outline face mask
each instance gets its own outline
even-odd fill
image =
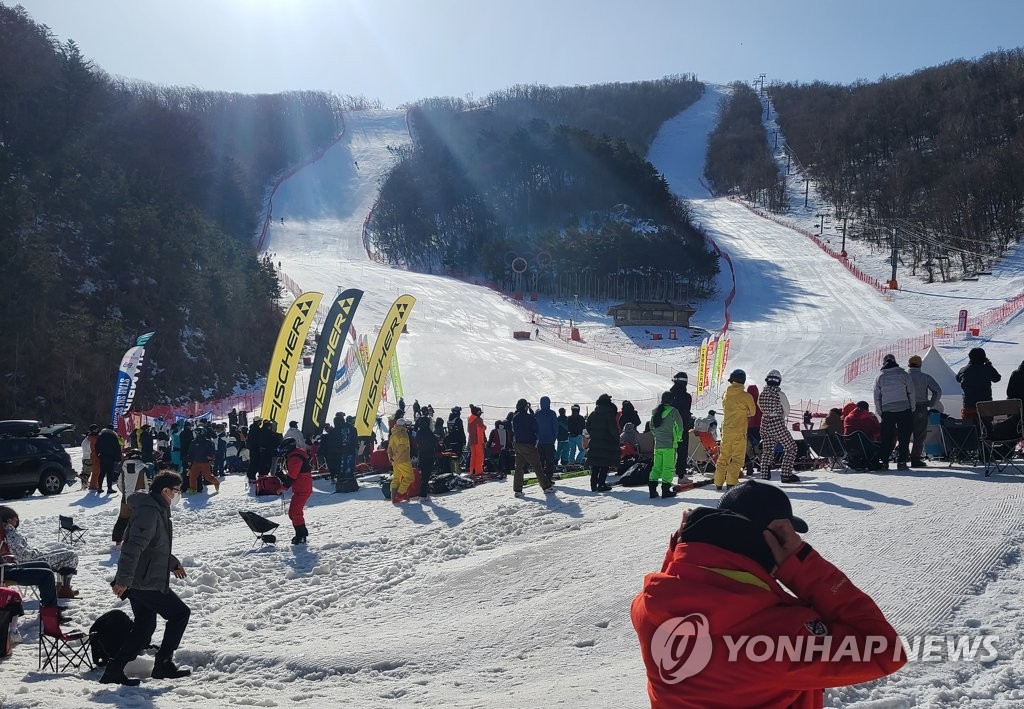
[[[176,508],[180,505],[182,497],[180,493],[176,492],[172,498],[170,502],[170,508]]]

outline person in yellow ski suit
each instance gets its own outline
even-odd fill
[[[396,421],[388,440],[387,452],[393,471],[391,483],[391,496],[392,502],[396,503],[408,500],[415,477],[411,461],[408,423],[403,417]]]
[[[715,470],[714,483],[718,491],[722,489],[723,484],[730,488],[738,483],[739,475],[744,463],[748,442],[747,431],[749,418],[756,414],[756,407],[753,398],[744,388],[746,374],[742,369],[736,369],[730,374],[728,386],[723,396],[723,416],[722,429],[723,433],[718,461]]]

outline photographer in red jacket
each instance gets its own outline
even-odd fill
[[[901,640],[873,601],[797,535],[808,530],[806,523],[794,515],[785,492],[767,483],[747,480],[723,496],[718,509],[698,508],[685,515],[680,529],[672,535],[661,572],[646,575],[642,592],[633,600],[631,613],[646,667],[651,706],[656,709],[740,709],[745,707],[810,709],[823,706],[823,689],[870,681],[897,671],[906,661]]]

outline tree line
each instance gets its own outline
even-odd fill
[[[819,190],[839,214],[855,218],[854,235],[888,245],[895,230],[903,257],[915,272],[930,280],[960,277],[986,269],[1023,232],[1024,217],[1024,49],[992,52],[976,60],[958,60],[907,75],[848,85],[787,83],[771,86],[770,93],[789,146],[814,179]]]
[[[243,96],[115,81],[87,60],[73,40],[58,44],[47,27],[33,22],[23,8],[0,5],[0,254],[0,324],[6,343],[0,350],[0,405],[12,415],[86,424],[108,418],[119,358],[139,334],[154,330],[136,400],[140,406],[224,395],[264,374],[282,314],[276,300],[281,294],[272,264],[254,253],[253,238],[266,184],[273,175],[336,135],[344,100],[307,91],[270,96]]]
[[[690,221],[687,206],[672,195],[663,177],[634,148],[645,152],[659,125],[697,99],[703,88],[688,77],[629,85],[602,85],[590,97],[586,88],[517,87],[490,96],[486,102],[474,105],[459,99],[429,99],[411,109],[414,146],[394,150],[398,161],[384,182],[368,227],[369,239],[387,259],[423,271],[482,273],[499,282],[510,274],[514,257],[521,256],[530,268],[552,275],[579,271],[611,275],[628,273],[692,284],[695,298],[712,292],[717,262]],[[630,123],[629,138],[595,133],[589,128],[623,126]],[[558,124],[543,116],[559,116]]]
[[[731,93],[720,106],[714,130],[709,138],[704,175],[712,188],[719,194],[738,194],[748,200],[761,204],[774,211],[780,211],[785,203],[785,195],[762,122],[763,108],[759,97],[749,85],[737,82],[731,85]]]

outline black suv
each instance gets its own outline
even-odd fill
[[[31,494],[37,489],[44,495],[53,495],[60,492],[75,479],[70,457],[59,442],[59,436],[73,427],[67,424],[42,428],[37,421],[19,420],[15,421],[0,421],[0,498],[17,498]]]

